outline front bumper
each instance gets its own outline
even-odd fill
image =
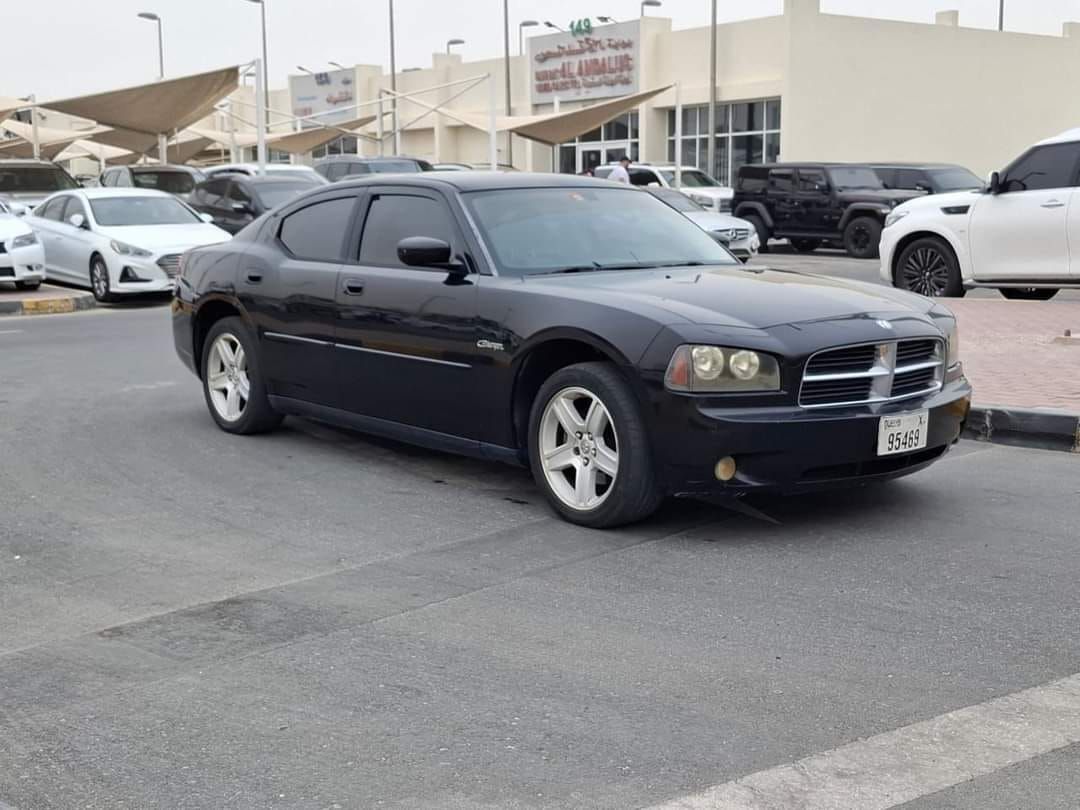
[[[678,418],[667,421],[673,428],[661,431],[654,448],[661,460],[660,480],[667,494],[683,497],[737,496],[754,492],[793,493],[823,488],[848,486],[911,474],[935,462],[959,439],[970,408],[971,387],[961,378],[929,397],[873,407],[806,410],[795,406],[747,409],[710,407],[690,396],[675,396]],[[879,457],[876,452],[880,417],[924,410],[930,411],[927,448],[910,454]],[[730,456],[736,460],[737,475],[727,483],[717,480],[714,471],[718,460]],[[680,422],[683,430],[673,429]]]
[[[881,279],[891,286],[894,285],[893,263],[897,245],[905,234],[895,225],[883,230],[879,244],[880,267],[879,271]]]
[[[112,252],[105,261],[110,275],[110,291],[116,294],[160,293],[171,292],[175,289],[175,277],[171,275],[157,263],[165,254],[155,254],[149,257],[138,257]]]
[[[30,246],[7,250],[0,254],[0,282],[5,282],[43,281],[45,277],[45,255],[41,243]]]

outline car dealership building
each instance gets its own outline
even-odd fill
[[[821,13],[819,0],[786,0],[783,14],[717,26],[717,160],[710,172],[728,184],[739,165],[770,160],[951,162],[962,164],[981,174],[1000,167],[1032,142],[1080,124],[1080,100],[1073,91],[1080,79],[1080,23],[1065,23],[1061,37],[964,28],[957,12],[939,12],[934,23],[911,23]],[[525,55],[511,58],[512,117],[499,119],[498,160],[521,169],[576,171],[630,154],[634,159],[657,163],[680,159],[683,165],[707,168],[710,28],[673,30],[669,18],[645,17],[638,20],[528,38]],[[500,116],[505,116],[502,59],[465,62],[456,54],[435,54],[430,68],[400,72],[396,79],[398,93],[429,91],[398,102],[402,153],[437,161],[477,164],[488,161],[487,117],[492,93],[483,83],[464,91],[453,82],[493,73]],[[343,71],[290,78],[292,112],[325,122],[356,117],[357,106],[377,99],[380,88],[391,84],[379,66],[359,66]],[[509,134],[511,125],[650,90],[663,90],[608,122],[555,147]],[[315,154],[342,151],[378,154],[375,140],[345,138]],[[393,153],[393,139],[386,135],[384,152]],[[386,114],[384,136],[392,127]],[[375,124],[363,131],[375,136]]]

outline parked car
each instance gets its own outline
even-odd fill
[[[895,286],[930,296],[961,296],[974,287],[997,288],[1008,299],[1049,300],[1062,288],[1080,288],[1080,218],[1075,214],[1080,201],[1080,128],[1034,144],[1001,172],[994,172],[984,192],[963,191],[914,199],[896,208],[889,216],[881,240],[881,277]]]
[[[99,180],[99,186],[107,188],[133,188],[153,189],[173,194],[186,202],[190,202],[190,195],[196,185],[205,179],[205,175],[198,169],[183,165],[173,165],[150,164],[144,165],[110,167],[103,172]]]
[[[875,163],[870,164],[886,189],[894,189],[931,194],[947,193],[952,191],[979,190],[983,188],[985,182],[965,167],[949,164]]]
[[[712,236],[738,258],[745,262],[757,255],[760,244],[758,236],[753,226],[747,222],[730,215],[708,210],[675,189],[656,187],[646,187],[646,191],[685,216]]]
[[[49,161],[28,159],[0,159],[0,199],[32,209],[55,191],[79,188],[79,184],[61,167]]]
[[[959,362],[955,318],[937,302],[887,287],[743,266],[696,225],[651,195],[604,181],[572,176],[462,172],[370,178],[311,191],[271,213],[229,243],[188,253],[172,309],[174,341],[179,357],[201,380],[210,415],[227,433],[248,434],[273,429],[288,413],[445,450],[529,466],[556,513],[577,524],[603,528],[646,518],[665,496],[730,497],[765,491],[798,492],[897,477],[922,469],[943,456],[960,435],[972,393]]]
[[[273,177],[286,177],[297,180],[306,180],[312,184],[324,185],[327,181],[310,166],[286,164],[268,163],[265,168],[265,175]],[[254,177],[259,175],[258,165],[253,163],[237,163],[235,164],[226,164],[205,168],[204,173],[206,179],[227,175],[242,175]]]
[[[425,160],[403,156],[387,157],[364,157],[353,155],[339,155],[315,161],[314,170],[329,181],[334,182],[360,175],[414,173],[434,170],[433,166]]]
[[[475,169],[472,165],[463,163],[437,163],[432,165],[432,170],[439,171],[471,171]]]
[[[50,197],[25,218],[44,246],[46,273],[48,279],[90,288],[98,301],[109,302],[128,294],[169,291],[173,288],[182,254],[194,247],[220,243],[228,240],[230,235],[209,223],[185,203],[168,193],[147,189],[123,188],[97,188],[61,192]]]
[[[788,239],[797,251],[812,252],[825,241],[841,243],[849,256],[864,259],[876,257],[885,219],[894,207],[920,193],[885,189],[878,176],[870,166],[820,163],[746,165],[739,169],[734,201],[735,215],[752,223],[759,234],[762,251],[766,250],[770,239]]]
[[[631,164],[628,169],[631,184],[637,186],[654,186],[677,189],[705,208],[727,214],[732,211],[733,190],[721,184],[705,172],[693,167],[682,167],[677,174],[676,167],[672,165]],[[594,168],[594,177],[607,180],[616,164]]]
[[[45,276],[45,263],[43,247],[30,226],[22,218],[18,217],[4,201],[0,200],[0,282],[12,282],[18,290],[33,290],[39,287]]]
[[[192,195],[192,204],[195,209],[210,216],[213,223],[231,234],[235,234],[268,211],[313,188],[313,184],[306,179],[283,175],[259,177],[237,174],[214,177],[197,186]]]

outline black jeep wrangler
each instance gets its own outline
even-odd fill
[[[873,169],[863,165],[813,163],[748,165],[740,168],[733,201],[733,215],[754,224],[761,242],[761,251],[766,252],[769,238],[787,238],[799,252],[811,252],[826,242],[841,243],[850,256],[866,259],[877,257],[881,233],[886,215],[897,205],[921,194],[913,191],[887,190]]]

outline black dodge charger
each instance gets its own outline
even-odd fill
[[[601,528],[639,520],[653,512],[664,496],[731,497],[758,491],[796,492],[896,477],[928,467],[956,442],[968,413],[971,393],[958,356],[956,324],[950,311],[931,300],[888,288],[743,266],[705,232],[651,195],[591,178],[523,174],[427,173],[354,181],[313,190],[252,223],[230,243],[193,250],[184,259],[172,309],[176,351],[202,382],[210,415],[228,433],[252,434],[272,429],[287,415],[311,418],[438,449],[527,465],[557,512],[574,523]]]

